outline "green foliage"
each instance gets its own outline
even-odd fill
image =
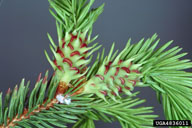
[[[83,116],[82,117],[73,127],[74,128],[95,128],[95,125],[93,120],[89,118],[87,118]]]
[[[95,63],[89,68],[84,71],[83,70],[90,62],[92,57],[92,53],[98,50],[101,46],[96,43],[91,46],[86,46],[96,40],[97,36],[91,39],[92,28],[93,24],[102,12],[104,5],[92,10],[91,8],[95,0],[49,0],[50,5],[53,10],[50,10],[51,14],[55,17],[58,37],[58,47],[54,42],[50,35],[48,37],[51,43],[50,48],[56,60],[55,62],[50,59],[46,51],[45,53],[47,58],[51,65],[55,69],[55,73],[49,82],[47,81],[48,75],[47,71],[43,80],[40,75],[35,85],[29,95],[29,81],[26,85],[24,79],[21,81],[20,85],[15,87],[13,91],[9,89],[3,101],[2,93],[0,93],[0,127],[14,127],[18,128],[25,127],[29,128],[58,127],[67,127],[67,123],[74,123],[73,128],[95,128],[94,122],[100,120],[107,122],[119,121],[122,128],[148,128],[152,127],[152,120],[158,116],[152,114],[152,107],[137,107],[145,101],[137,98],[132,98],[138,93],[131,93],[134,85],[141,87],[151,86],[156,92],[158,101],[163,105],[164,112],[168,120],[192,120],[192,73],[184,70],[192,68],[192,61],[185,59],[180,59],[187,54],[185,53],[178,54],[182,48],[176,47],[166,50],[173,41],[169,42],[157,49],[159,41],[156,34],[146,40],[142,39],[137,43],[131,45],[131,39],[129,39],[124,49],[118,54],[118,50],[114,51],[115,44],[113,44],[108,55],[104,58],[105,48],[102,53],[98,53]],[[57,87],[60,81],[66,82],[68,84],[72,84],[74,88],[69,88],[62,96],[69,96],[72,101],[69,105],[59,103],[55,97]],[[77,91],[84,86],[84,92],[78,95],[72,95]],[[124,93],[130,96],[125,96],[117,90],[117,86],[122,88]],[[112,76],[117,71],[117,68],[122,69],[118,75]],[[129,80],[137,81],[136,84],[130,85]],[[107,95],[101,94],[101,91],[107,91]],[[95,84],[96,88],[91,88],[91,84]],[[125,90],[126,87],[131,87],[127,90]],[[111,95],[112,91],[116,95]],[[90,51],[86,53],[89,49]]]
[[[114,101],[118,97],[120,97],[118,93],[122,91],[128,95],[132,95],[131,91],[135,88],[133,87],[138,84],[143,84],[140,82],[140,78],[142,78],[142,74],[138,71],[141,69],[141,64],[138,64],[132,63],[133,61],[136,57],[133,56],[125,61],[123,58],[129,48],[129,42],[126,46],[117,56],[117,50],[113,55],[114,46],[114,42],[113,44],[110,51],[108,55],[104,59],[104,53],[103,51],[100,58],[100,54],[98,54],[96,61],[93,65],[88,74],[87,75],[87,79],[89,80],[85,85],[85,91],[82,93],[94,93],[105,100],[105,95],[106,95],[110,96]]]
[[[2,104],[2,92],[0,95],[0,125],[2,125],[6,126],[14,120],[16,120],[20,118],[22,118],[25,108],[27,107],[27,112],[25,116],[27,116],[32,112],[39,108],[39,106],[43,105],[47,106],[45,105],[52,100],[55,94],[56,88],[57,88],[56,83],[57,83],[53,77],[50,83],[49,88],[50,89],[46,90],[47,84],[48,71],[47,71],[44,78],[43,79],[39,78],[42,76],[40,75],[38,79],[38,80],[35,85],[35,86],[30,95],[28,95],[29,91],[29,83],[28,81],[25,87],[25,83],[24,78],[21,82],[18,89],[18,87],[17,84],[12,92],[11,91],[10,89],[9,89],[5,97],[4,104]],[[46,98],[47,99],[47,103],[43,104],[43,102]],[[46,94],[46,92],[47,90],[48,94]],[[9,120],[6,119],[10,118],[9,119]]]
[[[153,120],[153,119],[157,117],[156,115],[152,115],[152,107],[141,107],[141,104],[146,101],[145,100],[141,100],[137,98],[133,98],[133,96],[137,96],[135,95],[139,92],[135,93],[131,96],[125,97],[120,100],[119,99],[119,103],[116,102],[109,97],[106,99],[110,102],[108,103],[100,99],[94,100],[89,106],[91,111],[89,111],[81,117],[81,119],[75,124],[73,128],[90,128],[94,127],[94,125],[93,121],[96,120],[102,120],[105,122],[119,121],[121,125],[124,128],[128,128],[125,126],[128,126],[132,128],[138,128],[136,127],[143,128],[149,128],[152,126]],[[140,107],[137,106],[140,105]]]
[[[53,68],[56,72],[57,78],[62,81],[64,81],[68,84],[72,81],[81,77],[85,75],[86,71],[83,73],[79,73],[79,71],[83,70],[83,68],[91,62],[93,52],[97,51],[101,46],[96,43],[91,46],[86,46],[88,45],[94,41],[97,37],[97,36],[91,39],[92,27],[98,16],[102,13],[104,5],[104,4],[99,7],[95,9],[91,9],[91,7],[95,0],[49,0],[50,5],[52,9],[50,9],[51,14],[54,16],[57,22],[56,23],[58,37],[58,41],[59,45],[57,46],[54,42],[50,35],[48,33],[48,37],[51,43],[50,48],[54,56],[55,61],[51,59],[48,55],[46,51],[45,50],[45,54],[49,62]],[[64,58],[66,59],[68,63],[67,64],[65,60],[64,62]],[[76,52],[78,54],[73,54]],[[75,77],[70,77],[70,76],[74,76]],[[85,52],[90,51],[87,53]]]
[[[51,9],[50,12],[55,18],[63,27],[62,27],[64,32],[68,32],[69,33],[74,32],[78,32],[78,31],[82,32],[87,31],[91,29],[93,24],[101,13],[102,13],[104,5],[104,4],[99,7],[95,9],[91,9],[92,4],[93,6],[94,0],[89,0],[91,1],[85,0],[49,0],[50,5],[54,10],[57,13],[55,14]]]
[[[178,54],[181,50],[182,49],[177,46],[166,51],[165,51],[172,42],[173,41],[170,41],[158,49],[156,51],[155,49],[159,41],[158,39],[155,43],[153,43],[155,40],[157,36],[156,34],[151,37],[145,41],[142,39],[140,42],[130,46],[131,48],[128,54],[126,55],[125,59],[129,59],[133,56],[137,56],[133,62],[142,64],[142,68],[141,71],[144,76],[142,80],[145,85],[141,85],[144,86],[149,86],[153,88],[157,93],[157,98],[159,102],[163,104],[164,111],[167,119],[170,120],[185,120],[189,119],[192,120],[192,99],[191,101],[192,93],[192,73],[184,71],[182,70],[189,69],[192,67],[192,63],[191,61],[186,59],[182,60],[180,58],[186,55],[186,53],[182,53]],[[162,97],[162,102],[161,100]]]
[[[107,103],[100,99],[92,97],[94,96],[92,95],[78,95],[80,96],[75,96],[71,97],[72,103],[68,105],[64,104],[55,104],[48,109],[43,109],[40,111],[36,112],[34,111],[32,115],[30,115],[30,118],[26,118],[18,121],[15,121],[12,123],[16,124],[15,128],[25,127],[30,128],[44,128],[42,127],[54,128],[55,126],[63,128],[63,127],[67,127],[68,122],[69,123],[75,123],[74,128],[85,128],[94,127],[94,121],[98,120],[102,120],[106,122],[111,122],[117,120],[118,120],[122,123],[123,123],[135,126],[135,127],[139,127],[139,126],[143,127],[143,123],[147,127],[148,125],[152,125],[152,119],[153,119],[158,116],[152,115],[148,115],[144,116],[143,114],[149,114],[153,112],[151,107],[140,107],[136,108],[134,107],[144,102],[144,100],[134,99],[133,100],[131,96],[125,98],[120,101],[122,103],[116,103],[115,101],[108,99],[111,102]],[[32,102],[33,106],[31,109],[29,107],[29,113],[31,112],[30,110],[37,110],[40,104],[36,104],[38,100],[37,101],[38,97],[33,95],[34,90],[36,90],[37,86],[35,86],[30,96],[34,96],[33,101],[29,100],[29,102]],[[10,112],[10,109],[9,111],[5,111],[5,116],[4,119],[7,119],[7,115],[6,113]],[[3,125],[6,126],[6,120]],[[46,102],[44,105],[46,108]],[[54,81],[52,80],[51,84]],[[41,80],[39,82],[43,80],[41,78]],[[55,87],[51,87],[52,89]],[[132,95],[135,96],[136,94]],[[48,94],[47,99],[49,96]]]
[[[77,101],[73,103],[73,101],[70,105],[60,104],[54,104],[52,107],[47,110],[46,109],[34,114],[35,115],[30,116],[30,118],[29,119],[25,119],[21,121],[16,122],[18,126],[32,128],[37,128],[41,127],[42,128],[46,127],[50,128],[54,128],[55,126],[63,128],[63,127],[67,127],[66,123],[75,123],[77,119],[78,120],[81,119],[77,116],[86,112],[87,109],[89,109],[88,104],[87,104],[90,100],[90,98],[87,98],[85,95],[84,98],[79,99],[79,97],[73,97],[72,100],[79,100]],[[79,107],[80,106],[82,107]]]
[[[54,56],[54,60],[51,59],[46,51],[45,50],[45,54],[49,62],[53,68],[56,72],[57,78],[59,80],[66,81],[64,82],[69,83],[72,81],[81,77],[85,75],[88,70],[84,71],[84,73],[80,73],[79,71],[83,70],[91,61],[93,52],[97,51],[101,46],[96,43],[91,46],[81,48],[82,44],[87,45],[92,42],[96,39],[96,37],[92,39],[87,39],[89,40],[85,41],[85,37],[83,37],[83,34],[71,35],[67,35],[61,40],[66,40],[62,42],[62,44],[59,43],[58,47],[57,46],[54,42],[49,34],[48,33],[48,38],[49,38],[52,45],[52,47],[50,44],[50,48]],[[70,64],[65,62],[64,63],[64,58],[70,61]],[[69,42],[74,49],[72,51],[71,48],[66,44],[69,44]],[[78,55],[74,55],[72,56],[70,55],[76,52],[80,54]],[[86,54],[85,53],[86,51],[90,51]],[[60,51],[61,52],[58,52],[58,48]],[[74,77],[69,77],[72,76]],[[61,55],[62,53],[62,57]]]
[[[140,70],[143,76],[141,79],[142,83],[136,84],[136,86],[143,87],[149,86],[153,88],[156,92],[158,101],[163,104],[165,115],[168,120],[185,120],[189,119],[192,120],[192,99],[191,101],[192,93],[192,73],[184,71],[183,70],[192,68],[192,63],[188,59],[183,60],[179,59],[187,54],[183,53],[178,54],[182,49],[177,46],[166,51],[164,50],[173,42],[170,41],[158,49],[156,50],[158,44],[160,40],[156,40],[157,36],[155,33],[152,37],[146,40],[142,39],[137,43],[131,45],[130,42],[131,40],[129,39],[125,47],[119,55],[115,57],[118,52],[116,51],[112,56],[112,52],[115,46],[112,46],[111,50],[108,56],[104,58],[104,49],[101,55],[99,52],[97,58],[87,75],[87,78],[90,79],[94,77],[94,76],[99,70],[102,66],[103,62],[107,60],[112,62],[114,58],[120,58],[125,61],[131,59],[132,59],[133,63],[140,64],[141,66]]]

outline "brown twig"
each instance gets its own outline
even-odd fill
[[[49,108],[55,106],[53,105],[60,102],[56,99],[56,96],[59,94],[63,94],[67,91],[69,87],[73,87],[73,85],[69,84],[65,83],[67,82],[61,81],[60,81],[56,91],[54,99],[53,99],[45,106],[44,106],[47,100],[44,101],[43,104],[38,107],[39,108],[32,111],[32,112],[28,114],[29,111],[26,107],[23,112],[23,113],[20,117],[19,119],[17,114],[10,122],[10,119],[7,120],[7,126],[3,125],[4,126],[0,126],[0,128],[10,128],[12,125],[12,127],[16,125],[16,123],[14,122],[20,121],[24,119],[26,119],[30,118],[30,116],[43,110],[48,110]],[[74,93],[69,96],[72,96],[82,93],[84,89],[84,87],[83,87],[79,89]],[[74,89],[74,90],[84,83],[86,82],[85,76],[82,76],[78,81],[82,79],[85,79],[75,88]],[[83,71],[87,69],[85,69],[81,72],[85,72]]]
[[[30,118],[31,115],[35,115],[34,114],[39,112],[43,110],[48,110],[49,108],[54,106],[54,104],[58,103],[58,102],[55,98],[51,100],[46,106],[47,107],[44,106],[47,100],[44,101],[42,105],[38,107],[39,108],[32,111],[32,112],[28,114],[28,112],[29,110],[25,108],[23,113],[20,117],[19,119],[17,114],[16,116],[15,116],[12,121],[9,122],[9,118],[7,121],[7,126],[0,126],[0,128],[9,128],[14,126],[17,124],[14,122],[20,121],[24,119],[26,119]]]

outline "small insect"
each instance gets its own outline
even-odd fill
[[[63,94],[58,94],[56,97],[56,98],[59,102],[60,103],[69,105],[71,103],[71,99],[70,96],[66,95],[66,96],[61,95]]]

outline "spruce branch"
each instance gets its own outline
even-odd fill
[[[136,58],[136,63],[144,63],[142,66],[141,72],[143,73],[143,78],[140,80],[142,80],[144,84],[146,84],[151,87],[155,90],[157,94],[157,98],[163,105],[165,115],[168,120],[192,120],[192,99],[191,101],[192,93],[191,87],[192,78],[192,74],[189,72],[183,70],[190,69],[192,66],[192,62],[189,61],[191,60],[184,59],[186,60],[179,59],[182,57],[186,55],[186,53],[182,53],[178,54],[181,50],[182,49],[177,46],[166,51],[164,50],[168,48],[168,46],[174,41],[170,41],[158,49],[154,50],[157,45],[159,41],[158,39],[154,44],[153,42],[157,36],[155,34],[153,37],[145,42],[141,40],[141,44],[137,44],[133,45],[134,52],[134,54],[139,57]],[[143,50],[146,54],[142,55],[141,50],[142,49],[146,49],[145,51]],[[133,55],[129,54],[127,58],[128,58]],[[162,101],[160,100],[161,95],[162,97]]]
[[[40,74],[34,88],[28,98],[29,85],[29,81],[25,87],[25,82],[23,78],[22,82],[21,82],[19,87],[16,85],[13,91],[11,93],[11,90],[9,89],[5,97],[5,101],[3,105],[2,102],[2,95],[1,93],[0,102],[0,107],[1,123],[0,125],[3,127],[12,127],[22,120],[29,118],[36,113],[37,113],[45,109],[49,109],[54,103],[58,103],[57,102],[54,98],[54,94],[56,90],[57,86],[55,85],[56,81],[53,77],[50,83],[49,89],[47,91],[47,95],[45,94],[47,86],[48,71],[47,71],[44,78],[42,79]]]
[[[92,59],[92,54],[102,46],[97,43],[91,44],[99,36],[92,37],[92,28],[94,23],[103,10],[104,4],[95,9],[90,9],[95,0],[48,0],[51,8],[50,12],[56,20],[56,25],[58,37],[58,46],[53,40],[49,33],[48,37],[51,43],[50,48],[54,56],[50,58],[48,54],[45,50],[45,54],[54,71],[49,83],[48,80],[48,72],[46,72],[45,77],[41,79],[41,73],[35,85],[29,95],[29,81],[26,85],[23,79],[19,86],[15,86],[14,90],[8,89],[3,103],[3,96],[0,92],[0,126],[3,128],[14,127],[18,128],[23,127],[67,127],[67,123],[73,123],[75,128],[82,128],[95,127],[94,121],[101,120],[108,122],[118,121],[123,128],[131,127],[132,128],[147,128],[152,127],[152,122],[157,116],[152,114],[152,107],[136,107],[141,104],[146,100],[141,100],[137,98],[132,98],[138,94],[132,92],[135,87],[143,87],[150,86],[156,91],[159,102],[163,104],[164,111],[167,119],[172,120],[192,120],[192,78],[192,74],[184,70],[192,68],[191,60],[180,60],[186,53],[177,54],[182,50],[178,46],[167,50],[172,41],[167,43],[158,49],[157,48],[159,41],[156,34],[146,40],[143,38],[138,43],[132,44],[130,38],[125,47],[121,52],[115,51],[115,42],[111,47],[111,49],[106,57],[104,57],[105,51],[104,47],[102,53],[98,53],[95,63],[91,66],[88,66]]]
[[[188,69],[192,67],[192,63],[188,60],[181,60],[180,58],[187,54],[186,53],[176,54],[182,49],[178,47],[172,48],[166,51],[163,51],[173,42],[171,41],[156,50],[157,45],[160,39],[156,40],[157,36],[155,33],[153,36],[145,41],[144,42],[144,38],[134,45],[130,45],[130,39],[123,51],[116,56],[116,52],[112,56],[112,52],[114,48],[114,44],[112,47],[107,57],[103,57],[104,51],[100,60],[99,58],[100,54],[99,54],[88,75],[88,78],[90,78],[87,83],[84,83],[86,90],[82,93],[94,93],[100,97],[107,101],[106,96],[111,97],[115,102],[118,97],[123,87],[124,88],[133,90],[133,85],[143,87],[150,86],[155,90],[157,94],[157,98],[161,103],[160,99],[160,95],[162,95],[163,105],[164,110],[167,120],[191,120],[192,110],[191,111],[192,106],[191,97],[192,96],[191,89],[192,88],[191,83],[192,82],[191,73],[182,70]],[[115,73],[121,71],[114,65],[118,62],[125,63],[124,65],[130,65],[130,61],[132,65],[136,64],[139,66],[135,66],[137,70],[134,69],[134,72],[138,73],[136,78],[135,74],[131,74],[131,67],[123,68],[124,72],[120,76],[128,75],[128,82],[131,78],[135,82],[132,84],[125,84],[126,78],[115,77]],[[131,92],[126,90],[125,93],[131,96]],[[122,68],[120,64],[118,68]]]
[[[152,107],[136,107],[141,104],[146,101],[145,100],[141,100],[137,98],[132,98],[134,97],[139,93],[137,92],[132,95],[125,98],[122,98],[118,103],[109,97],[106,99],[110,102],[108,103],[106,103],[106,102],[102,100],[97,98],[89,105],[90,109],[91,110],[84,114],[83,115],[80,119],[73,127],[74,128],[94,127],[94,125],[93,121],[102,120],[105,122],[119,121],[120,123],[124,123],[129,126],[136,127],[148,128],[148,127],[152,126],[152,120],[158,116],[150,114],[153,112]]]
[[[63,32],[71,33],[75,32],[79,32],[90,31],[92,28],[93,23],[97,20],[98,16],[102,13],[104,5],[104,4],[99,7],[95,9],[91,9],[91,7],[93,4],[95,0],[77,0],[79,1],[73,0],[48,0],[50,4],[50,6],[54,9],[55,13],[54,14],[53,10],[50,10],[51,13],[55,18],[61,25],[63,28]]]

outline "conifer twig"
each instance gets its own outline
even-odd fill
[[[138,93],[132,93],[135,87],[144,87],[149,86],[156,91],[158,100],[163,106],[165,115],[168,120],[192,120],[192,73],[184,70],[192,68],[192,61],[180,59],[187,54],[183,53],[177,54],[182,50],[178,46],[167,50],[172,41],[170,41],[158,49],[156,49],[159,42],[156,34],[146,40],[143,38],[138,43],[132,44],[130,38],[121,52],[115,51],[115,43],[113,43],[107,56],[105,58],[105,48],[102,53],[98,53],[96,60],[92,66],[88,66],[92,59],[93,53],[102,47],[98,43],[90,44],[96,40],[98,36],[92,37],[92,28],[94,23],[103,10],[104,4],[95,9],[90,9],[95,0],[48,0],[51,8],[50,12],[56,20],[56,25],[58,37],[58,45],[56,45],[49,33],[48,37],[51,43],[50,48],[54,56],[50,58],[48,54],[45,50],[45,54],[54,71],[49,83],[47,80],[48,76],[48,70],[45,74],[45,78],[41,78],[41,73],[35,85],[29,95],[29,81],[25,86],[25,79],[21,81],[20,86],[16,86],[12,92],[9,88],[3,103],[2,93],[0,93],[0,127],[5,128],[16,128],[25,127],[29,128],[36,127],[50,127],[54,126],[61,127],[65,127],[69,123],[74,123],[74,128],[95,128],[94,120],[102,120],[107,122],[111,122],[115,120],[119,121],[122,128],[132,127],[133,128],[152,128],[152,122],[157,116],[152,114],[153,112],[152,107],[136,107],[146,101],[134,98]]]

